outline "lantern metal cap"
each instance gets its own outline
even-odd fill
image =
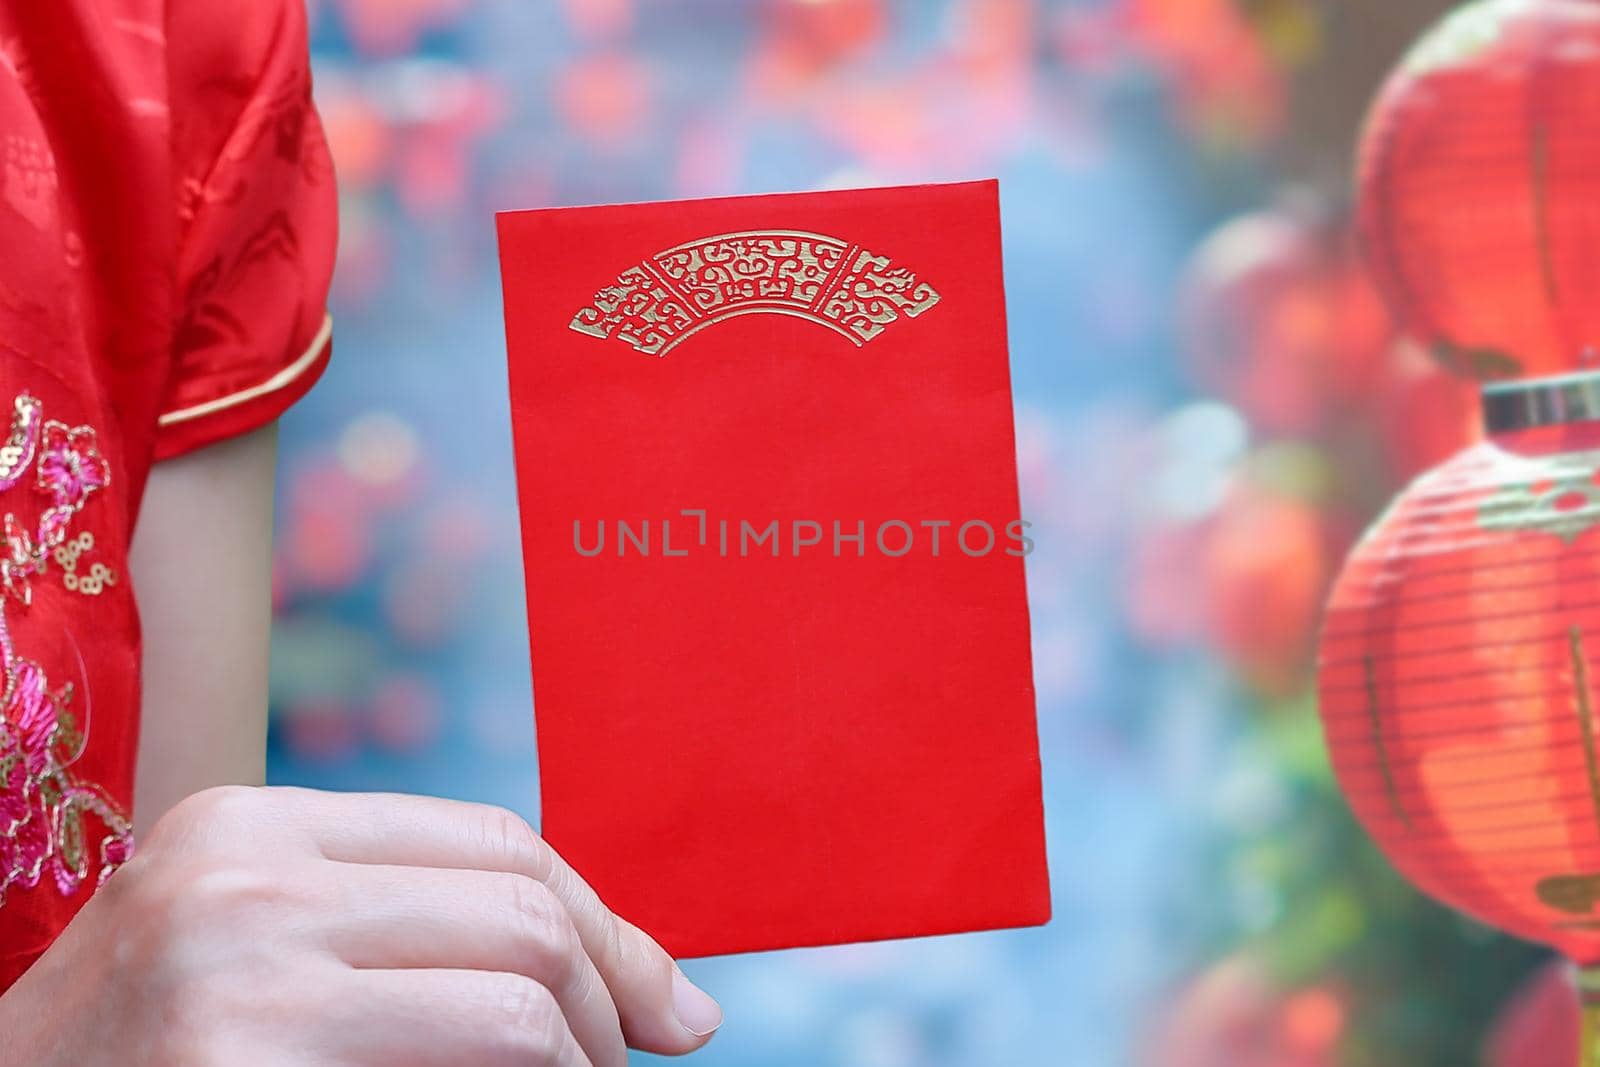
[[[1492,434],[1600,420],[1600,370],[1533,379],[1488,383],[1480,390],[1486,431]]]

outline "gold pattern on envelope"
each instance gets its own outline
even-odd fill
[[[569,328],[599,338],[617,338],[646,354],[662,356],[700,329],[742,314],[789,314],[831,329],[862,347],[900,319],[917,317],[940,302],[940,293],[910,270],[850,242],[818,234],[785,230],[726,234],[697,240],[660,252],[641,265],[629,269],[595,295],[593,305],[578,311]]]

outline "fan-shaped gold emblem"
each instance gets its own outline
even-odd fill
[[[915,318],[938,303],[941,294],[909,270],[854,243],[818,234],[784,230],[727,234],[700,239],[660,252],[625,272],[595,295],[593,304],[579,311],[570,324],[573,330],[599,338],[618,338],[646,354],[663,355],[698,331],[732,317],[751,314],[780,314],[798,317],[837,332],[860,347],[903,318]]]

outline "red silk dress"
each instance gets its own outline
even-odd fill
[[[312,105],[303,0],[29,0],[0,6],[0,409],[0,668],[0,990],[14,982],[133,848],[130,822],[140,703],[140,631],[125,558],[151,465],[269,423],[309,388],[326,364],[330,345],[325,300],[335,246],[336,210],[332,168]]]

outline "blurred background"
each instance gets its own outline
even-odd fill
[[[335,788],[421,791],[504,804],[537,819],[537,781],[492,212],[501,209],[1000,176],[1023,498],[1040,549],[1028,560],[1056,920],[1039,930],[708,960],[687,968],[725,1004],[728,1023],[699,1062],[709,1067],[1463,1067],[1569,1067],[1546,1038],[1574,1010],[1540,954],[1440,910],[1400,882],[1353,823],[1330,777],[1313,706],[1311,656],[1320,601],[1344,552],[1395,489],[1475,436],[1476,394],[1396,336],[1347,236],[1352,149],[1367,102],[1409,41],[1450,4],[1427,0],[312,0],[317,94],[339,168],[344,224],[335,290],[336,358],[323,384],[285,420],[280,493],[271,771],[274,780]]]

